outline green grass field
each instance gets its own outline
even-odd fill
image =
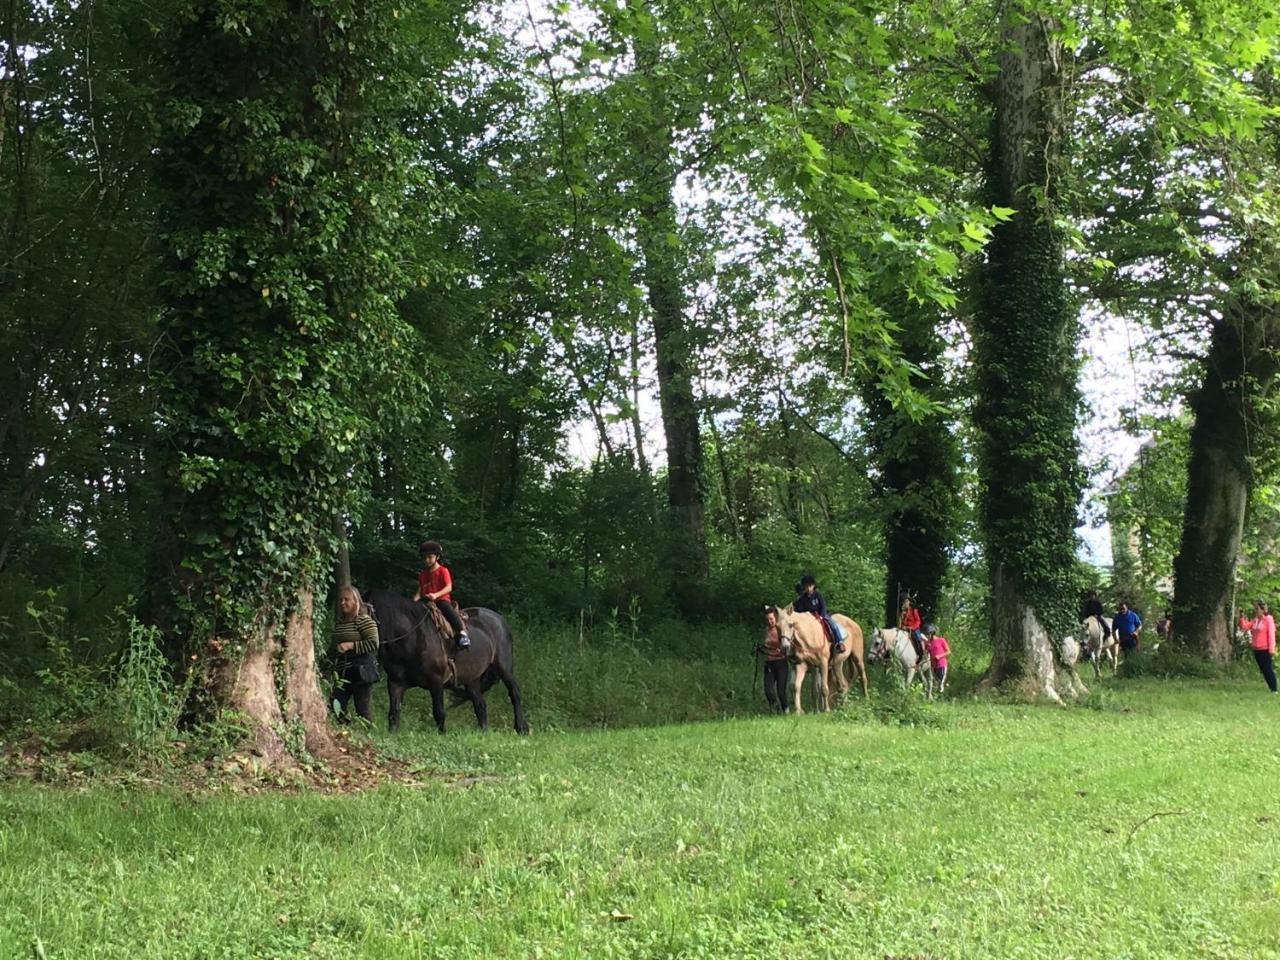
[[[1280,958],[1280,705],[1253,678],[1211,681],[1116,680],[1087,707],[1064,709],[956,701],[928,710],[879,690],[880,717],[861,707],[822,717],[748,716],[693,724],[582,731],[552,730],[523,740],[503,730],[480,736],[460,710],[446,739],[410,721],[400,737],[374,736],[421,769],[423,786],[386,786],[354,795],[201,793],[93,787],[72,791],[11,784],[0,793],[0,957],[93,958],[727,957]]]

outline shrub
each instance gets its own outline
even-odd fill
[[[170,664],[162,649],[160,632],[157,627],[140,623],[136,618],[119,612],[124,635],[123,652],[113,686],[113,704],[116,718],[126,733],[130,748],[138,754],[168,738],[175,729],[188,696],[194,673],[189,672],[185,684],[177,685],[172,681]]]

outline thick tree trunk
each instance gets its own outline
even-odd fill
[[[1057,25],[1025,4],[1011,1],[1001,5],[1002,51],[994,92],[995,106],[988,185],[991,203],[1016,209],[1013,220],[996,226],[983,269],[981,302],[974,324],[978,395],[973,416],[982,432],[981,467],[985,488],[983,512],[991,586],[993,659],[984,682],[1022,681],[1028,692],[1058,701],[1050,635],[1069,628],[1074,615],[1072,589],[1077,508],[1082,485],[1074,428],[1079,401],[1076,383],[1078,320],[1065,283],[1061,240],[1054,225],[1052,206],[1064,126],[1060,98],[1062,51]]]
[[[327,723],[328,707],[320,691],[320,681],[315,652],[313,606],[313,596],[308,590],[299,594],[297,606],[288,619],[283,636],[284,694],[284,715],[287,723],[299,723],[304,733],[304,741],[307,751],[314,756],[329,758],[334,754],[334,747]]]
[[[894,408],[879,383],[871,383],[863,392],[871,424],[868,435],[878,468],[878,499],[882,505],[886,568],[885,593],[885,623],[895,624],[902,596],[909,593],[926,620],[937,620],[939,598],[947,569],[955,526],[958,452],[952,424],[944,411],[930,413],[917,420]],[[894,311],[900,322],[899,345],[904,358],[923,372],[914,379],[914,386],[935,401],[943,400],[941,383],[922,374],[938,369],[943,345],[937,334],[938,315],[910,303],[899,303]]]
[[[982,682],[985,687],[1013,682],[1028,699],[1043,696],[1054,702],[1062,702],[1057,687],[1054,646],[1036,610],[1025,598],[1019,578],[1010,574],[1004,566],[997,566],[991,573],[992,619],[993,640],[997,654]]]
[[[637,71],[647,99],[647,114],[637,123],[634,140],[639,178],[634,194],[638,217],[637,237],[643,260],[642,278],[647,290],[653,321],[659,398],[667,450],[667,500],[675,526],[671,561],[679,583],[692,584],[694,595],[707,573],[704,477],[698,410],[692,375],[696,343],[685,314],[685,299],[681,272],[682,258],[673,192],[675,173],[672,151],[671,109],[663,85],[655,40],[636,43]]]
[[[1254,308],[1235,312],[1214,326],[1202,384],[1190,403],[1196,417],[1191,431],[1187,494],[1180,548],[1174,564],[1174,629],[1178,641],[1221,662],[1232,656],[1232,625],[1228,620],[1236,564],[1252,485],[1251,452],[1251,422],[1257,415],[1252,405],[1276,374],[1277,324],[1267,311]]]
[[[336,752],[327,724],[327,708],[320,691],[313,640],[312,597],[308,590],[297,595],[297,605],[283,626],[272,623],[242,644],[217,640],[201,644],[208,688],[216,708],[235,710],[249,721],[248,747],[262,757],[267,767],[290,767],[296,762],[291,750],[297,747],[291,729],[300,731],[308,754],[330,760]]]

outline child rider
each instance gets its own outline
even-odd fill
[[[424,568],[418,574],[419,588],[414,598],[415,602],[420,600],[434,602],[453,628],[458,649],[464,649],[470,646],[470,639],[462,621],[451,600],[452,578],[449,569],[439,562],[442,554],[442,547],[437,541],[426,541],[419,546]]]

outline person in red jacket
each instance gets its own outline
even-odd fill
[[[1276,630],[1274,618],[1269,611],[1268,605],[1263,600],[1256,600],[1254,610],[1254,617],[1251,621],[1242,615],[1240,619],[1240,628],[1250,630],[1254,657],[1272,694],[1277,694],[1277,679],[1274,666],[1274,658],[1276,647]]]
[[[922,622],[920,614],[909,596],[903,598],[902,604],[899,615],[899,628],[909,631],[918,659],[922,658],[924,654],[924,640],[921,630]]]
[[[414,601],[434,602],[453,628],[457,647],[462,650],[470,646],[470,639],[463,623],[451,600],[452,579],[449,569],[439,562],[442,555],[442,547],[437,541],[426,541],[419,546],[424,568],[418,574],[419,586]]]

